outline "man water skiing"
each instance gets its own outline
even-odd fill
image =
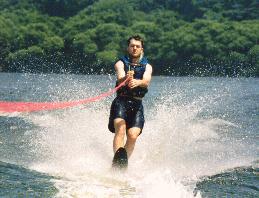
[[[115,64],[115,69],[117,77],[117,85],[126,80],[127,78],[127,84],[117,91],[117,97],[113,101],[111,107],[108,127],[111,132],[115,133],[113,144],[113,149],[114,153],[119,152],[120,149],[125,149],[127,153],[127,158],[129,158],[133,152],[136,141],[138,137],[141,133],[144,126],[144,112],[142,102],[142,98],[144,97],[148,90],[147,88],[151,80],[152,72],[152,67],[144,56],[144,42],[142,38],[138,35],[132,36],[127,40],[128,44],[127,51],[127,55],[119,59]],[[126,143],[124,143],[125,134],[127,136]]]

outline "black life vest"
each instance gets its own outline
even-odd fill
[[[124,63],[124,69],[126,74],[129,70],[134,71],[134,79],[138,79],[142,80],[143,79],[143,75],[146,69],[146,65],[148,64],[148,61],[146,57],[143,57],[140,62],[135,64],[130,62],[130,58],[128,56],[124,56],[119,59],[120,60]],[[144,87],[136,87],[132,89],[130,89],[127,85],[125,86],[124,86],[120,89],[117,91],[117,95],[129,96],[130,97],[136,97],[143,98],[148,91],[148,89]],[[118,82],[116,82],[116,87],[118,84]]]

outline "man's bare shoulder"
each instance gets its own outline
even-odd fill
[[[124,63],[120,60],[116,62],[114,66],[116,68],[114,69],[119,69],[124,68]]]
[[[147,64],[146,67],[146,71],[150,71],[148,72],[152,73],[152,69],[153,71],[152,66],[153,65]]]

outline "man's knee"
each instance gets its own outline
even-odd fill
[[[127,138],[132,141],[136,141],[141,131],[141,129],[137,128],[131,128],[133,129],[129,129],[127,134]]]
[[[116,135],[117,134],[125,134],[126,128],[126,124],[124,119],[120,118],[116,118],[114,121],[114,126]]]

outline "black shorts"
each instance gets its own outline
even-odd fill
[[[127,129],[134,127],[137,127],[141,129],[141,133],[144,126],[144,122],[145,122],[142,102],[143,101],[132,98],[124,96],[117,96],[113,101],[111,107],[108,127],[111,132],[115,133],[114,123],[114,119],[119,118],[121,118],[125,120]]]

